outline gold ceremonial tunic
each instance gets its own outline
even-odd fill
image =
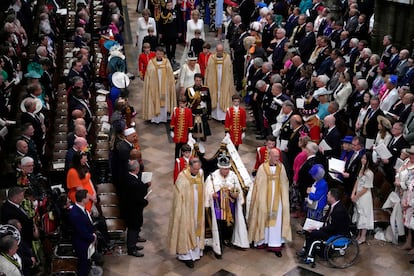
[[[157,62],[156,58],[152,58],[148,64],[144,82],[144,93],[142,109],[143,109],[143,120],[149,120],[160,114],[160,108],[165,106],[167,112],[171,113],[176,105],[176,99],[175,82],[172,68],[170,62],[164,57],[161,62]],[[161,74],[158,73],[160,69]]]
[[[173,206],[172,206],[169,224],[168,240],[168,244],[171,254],[186,254],[197,247],[203,249],[205,244],[204,235],[205,230],[204,205],[204,178],[201,170],[195,177],[191,175],[189,167],[180,173],[174,186]],[[197,204],[197,211],[195,214],[195,201]],[[195,191],[197,191],[197,198],[195,198]],[[196,190],[192,185],[197,185]],[[199,238],[199,242],[197,244],[197,238]]]

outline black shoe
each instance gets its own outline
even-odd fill
[[[136,257],[144,257],[144,254],[138,251],[139,250],[136,250],[128,252],[128,255]]]
[[[142,246],[135,246],[135,250],[139,251],[144,249],[144,247]]]
[[[409,262],[410,264],[414,264],[414,260],[410,260]]]
[[[305,257],[306,253],[305,250],[301,249],[303,250],[296,252],[296,254],[297,256],[302,258]]]
[[[232,246],[231,242],[228,240],[224,240],[223,243],[225,246],[230,247]]]
[[[182,261],[186,266],[190,268],[194,268],[194,261],[190,260],[182,260]]]
[[[147,241],[146,239],[139,237],[138,236],[137,242],[139,242],[143,243]]]
[[[220,255],[216,253],[214,253],[214,254],[217,260],[218,259],[222,259],[222,255]]]
[[[282,252],[278,251],[274,253],[276,254],[275,255],[280,258],[281,256],[282,258]]]

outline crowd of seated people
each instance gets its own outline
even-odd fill
[[[71,231],[76,216],[72,210],[75,205],[88,213],[84,225],[76,227],[86,227],[97,233],[90,242],[96,245],[98,253],[107,253],[111,246],[105,221],[98,204],[97,184],[111,181],[108,173],[109,141],[116,147],[118,140],[125,140],[124,129],[133,126],[134,109],[127,102],[127,85],[117,88],[124,92],[117,95],[112,113],[108,114],[109,102],[98,100],[97,90],[111,90],[115,85],[111,75],[117,72],[129,79],[125,73],[126,62],[122,52],[123,38],[123,19],[120,1],[103,1],[98,13],[95,6],[84,1],[36,1],[6,0],[1,3],[0,19],[3,26],[0,32],[0,129],[2,192],[0,217],[2,224],[13,225],[19,231],[22,241],[15,252],[15,243],[6,235],[0,237],[1,259],[1,271],[7,275],[22,275],[51,274],[51,263],[54,247],[65,240],[73,245],[78,262],[78,275],[87,275],[91,264],[86,256],[85,246],[76,242],[82,239],[77,231]],[[136,133],[131,141],[134,145],[131,156],[143,166]],[[111,55],[124,63],[121,67],[109,63]],[[101,129],[104,117],[114,130]],[[111,45],[100,43],[103,37],[103,42],[110,41]],[[58,183],[62,188],[52,189]],[[99,261],[99,254],[93,257]]]

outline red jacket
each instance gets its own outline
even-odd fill
[[[140,74],[140,76],[144,79],[147,67],[147,66],[150,60],[155,57],[155,52],[150,52],[148,55],[144,53],[142,53],[139,55],[138,62],[138,70]]]
[[[225,131],[229,133],[232,141],[235,146],[242,144],[242,133],[245,132],[246,128],[246,113],[244,109],[240,107],[239,108],[239,112],[236,112],[234,107],[229,107],[226,112],[225,125]]]
[[[254,168],[254,172],[256,172],[261,164],[268,161],[269,159],[269,154],[267,148],[267,146],[257,147],[256,160],[256,162]],[[280,149],[276,148],[279,152],[280,156],[280,162],[282,162],[282,157]]]
[[[210,51],[207,55],[205,53],[201,52],[199,54],[198,61],[198,65],[199,63],[201,73],[204,78],[205,74],[205,73],[208,62],[208,60],[211,55]]]
[[[187,143],[188,139],[188,135],[191,130],[193,127],[193,120],[192,113],[191,109],[187,108],[183,108],[175,107],[171,117],[170,128],[174,133],[174,143]]]
[[[174,185],[177,179],[180,172],[187,168],[188,164],[184,157],[179,157],[181,158],[176,158],[176,160],[174,170]]]

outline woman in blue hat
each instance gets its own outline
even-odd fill
[[[307,214],[307,218],[309,218],[320,221],[323,219],[323,211],[326,205],[327,201],[328,185],[325,179],[324,180],[325,172],[324,167],[320,164],[315,164],[308,172],[315,181],[311,187],[307,188],[308,197],[305,201],[308,209]]]

